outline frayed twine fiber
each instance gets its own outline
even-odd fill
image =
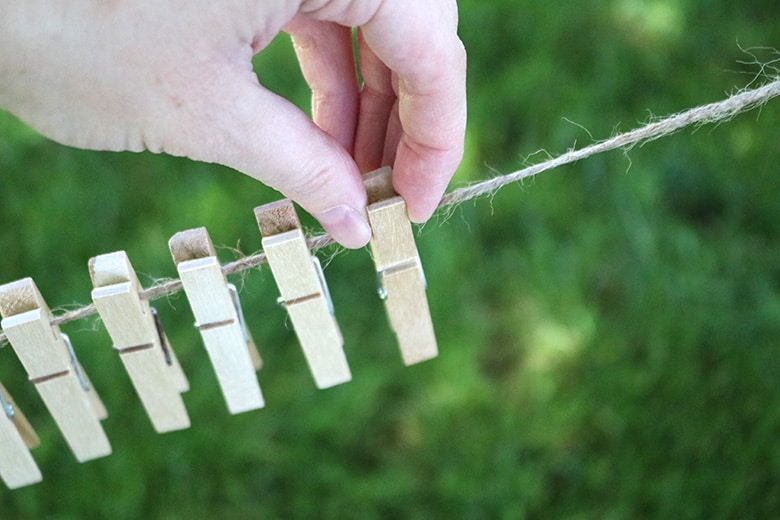
[[[574,149],[558,156],[514,172],[466,185],[447,193],[442,199],[438,207],[438,211],[447,211],[464,202],[492,194],[508,184],[512,184],[546,171],[602,153],[618,149],[628,150],[635,146],[667,136],[685,128],[725,122],[739,114],[761,106],[780,94],[780,77],[760,87],[741,91],[721,101],[693,108],[644,125],[635,129],[579,149]],[[261,252],[222,265],[222,270],[226,275],[242,272],[267,262],[265,254]],[[180,292],[183,288],[179,279],[160,282],[140,292],[142,297],[153,300]],[[54,326],[82,319],[97,314],[94,305],[88,305],[57,315],[50,321]],[[308,237],[307,242],[313,252],[335,243],[333,239],[325,234]],[[0,332],[0,347],[7,343],[7,336]]]

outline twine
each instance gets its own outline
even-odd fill
[[[739,114],[759,107],[780,94],[780,77],[760,87],[741,91],[723,100],[694,108],[651,122],[635,129],[579,149],[573,149],[561,155],[507,174],[465,185],[446,194],[438,206],[437,211],[447,211],[464,202],[493,194],[506,185],[518,182],[546,171],[602,153],[618,149],[626,151],[634,147],[672,134],[685,128],[725,122]],[[258,267],[266,262],[266,256],[262,251],[222,265],[224,275],[234,274]],[[152,300],[176,294],[182,290],[181,280],[173,279],[158,283],[140,292],[141,297]],[[53,316],[51,325],[60,325],[90,317],[98,312],[91,304]],[[336,243],[328,234],[319,234],[307,238],[307,243],[313,252]],[[5,333],[0,332],[0,347],[5,346],[7,339]]]

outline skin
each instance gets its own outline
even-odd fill
[[[465,52],[457,34],[456,0],[223,0],[7,0],[0,11],[0,105],[44,135],[63,144],[87,149],[161,152],[229,166],[274,187],[316,217],[335,240],[350,248],[363,247],[371,235],[365,219],[366,195],[359,175],[383,165],[394,165],[393,187],[406,199],[410,218],[418,223],[429,219],[462,157],[466,117]],[[305,78],[312,90],[312,120],[282,97],[263,88],[252,68],[251,57],[262,50],[281,30],[290,33]],[[358,54],[363,86],[357,83],[351,28],[358,29]]]

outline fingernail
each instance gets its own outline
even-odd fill
[[[348,248],[356,249],[365,246],[371,238],[371,230],[369,224],[361,214],[353,208],[346,205],[339,205],[327,210],[313,215],[322,225],[325,230],[339,243]]]

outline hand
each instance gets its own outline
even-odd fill
[[[277,189],[311,213],[336,240],[348,247],[365,246],[371,233],[364,219],[366,197],[359,174],[386,164],[394,165],[394,187],[407,201],[410,219],[423,222],[432,214],[462,156],[466,112],[465,89],[465,52],[456,34],[457,10],[454,0],[236,0],[216,2],[205,0],[8,0],[0,13],[0,104],[45,135],[64,144],[90,149],[162,152],[230,166]],[[313,122],[292,104],[260,86],[250,60],[281,30],[290,32],[305,77],[312,90]],[[359,62],[364,85],[357,84],[350,27],[358,27]]]

